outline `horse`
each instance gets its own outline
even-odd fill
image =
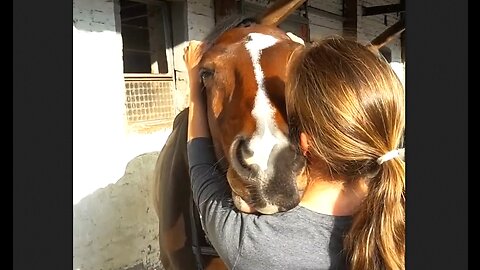
[[[298,205],[305,183],[299,176],[305,165],[304,157],[298,154],[298,149],[288,138],[289,130],[287,121],[285,99],[285,81],[287,77],[287,63],[294,50],[303,45],[276,26],[304,1],[277,1],[263,13],[254,18],[245,19],[238,16],[232,16],[217,25],[213,31],[203,40],[204,49],[200,63],[200,74],[206,100],[209,126],[219,167],[225,172],[232,194],[233,203],[238,209],[241,204],[248,204],[256,211],[263,214],[270,214],[288,210]],[[186,145],[187,137],[188,107],[175,116],[171,132],[158,157],[154,172],[154,203],[159,222],[160,259],[165,269],[227,269],[204,235],[191,194]]]

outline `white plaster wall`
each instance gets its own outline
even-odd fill
[[[73,204],[77,203],[80,199],[100,188],[117,181],[123,174],[128,161],[140,154],[160,150],[170,130],[161,131],[145,135],[141,135],[127,132],[125,121],[125,99],[123,74],[122,43],[121,34],[116,32],[115,19],[115,14],[119,15],[119,8],[115,8],[113,0],[73,0],[73,150]]]
[[[122,40],[115,16],[119,14],[119,9],[113,1],[101,0],[73,0],[73,166],[73,212],[74,216],[73,233],[73,269],[89,270],[134,268],[139,269],[161,269],[158,253],[158,221],[151,203],[151,183],[149,176],[153,171],[157,155],[170,133],[169,129],[149,134],[140,134],[127,131],[125,119],[125,99],[123,69]]]

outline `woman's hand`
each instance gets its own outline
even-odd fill
[[[202,49],[203,43],[199,41],[193,40],[189,42],[186,48],[185,46],[183,59],[184,59],[189,77],[190,91],[190,99],[196,99],[201,97],[200,90],[201,92],[201,84],[199,72],[199,63],[201,59],[202,55]]]
[[[203,43],[199,41],[194,40],[190,40],[184,50],[184,54],[183,58],[187,67],[188,71],[198,66],[198,64],[201,59],[201,54]]]

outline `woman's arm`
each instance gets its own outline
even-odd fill
[[[185,50],[184,57],[189,77],[190,94],[189,97],[189,114],[187,142],[190,142],[193,138],[203,137],[210,138],[210,133],[208,127],[208,123],[206,113],[206,106],[201,93],[202,89],[199,73],[199,69],[198,65],[201,58],[200,56],[202,48],[202,43],[197,41],[191,41]]]
[[[217,163],[208,124],[206,108],[206,102],[203,97],[198,65],[202,45],[198,42],[190,42],[185,51],[184,57],[190,80],[190,100],[187,145],[189,168],[193,199],[198,208],[203,228],[210,242],[229,269],[242,265],[240,268],[249,269],[256,269],[248,266],[248,261],[241,257],[244,245],[256,246],[251,242],[266,231],[272,231],[266,223],[253,214],[247,214],[235,210],[231,196],[231,192],[224,172],[217,168]]]
[[[230,268],[234,265],[241,248],[242,238],[244,228],[242,215],[233,210],[233,206],[231,202],[229,187],[226,179],[222,172],[215,167],[217,163],[209,130],[207,117],[205,100],[203,100],[202,89],[199,73],[198,63],[200,59],[201,43],[193,41],[191,41],[185,50],[184,58],[189,76],[190,94],[187,145],[189,168],[193,197],[193,199],[198,208],[202,225],[211,243],[222,259]]]

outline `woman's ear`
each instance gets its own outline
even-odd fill
[[[299,138],[300,136],[300,147],[302,151],[302,153],[305,157],[309,149],[309,137],[306,133],[302,132],[301,131]]]

